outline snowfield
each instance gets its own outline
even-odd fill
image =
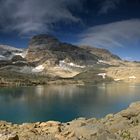
[[[99,73],[98,76],[102,76],[103,79],[107,78],[106,77],[106,73]]]
[[[64,62],[66,61],[64,60],[60,61],[59,62],[59,67],[64,68],[62,69],[68,70],[72,68],[85,68],[85,66],[75,64],[71,62],[71,63]]]
[[[32,69],[32,72],[38,73],[43,71],[44,70],[44,66],[42,65],[40,65]]]

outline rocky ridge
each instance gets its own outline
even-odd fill
[[[56,122],[58,121],[38,122],[34,123],[14,124],[3,121],[0,122],[0,140],[53,140],[139,140],[140,138],[140,131],[139,133],[140,125],[140,102],[135,102],[137,103],[132,103],[128,108],[116,114],[109,114],[103,118],[99,119],[93,118],[88,119],[84,118],[79,118],[66,123]]]
[[[102,60],[107,61],[117,60],[121,60],[121,58],[120,57],[116,55],[111,53],[109,50],[101,48],[97,48],[89,46],[81,46],[79,47],[89,51],[91,53],[99,57],[101,61]]]
[[[71,62],[79,64],[87,64],[91,61],[92,64],[96,63],[96,62],[98,58],[96,55],[90,53],[86,50],[81,48],[80,47],[65,43],[61,42],[57,39],[55,37],[48,35],[46,35],[42,34],[44,35],[39,35],[35,36],[31,39],[29,43],[28,52],[26,56],[26,58],[28,61],[32,61],[40,63],[40,62],[42,63],[46,61],[51,59],[51,62],[53,59],[55,64],[59,63],[60,60],[67,60],[67,62]]]
[[[87,46],[77,46],[66,43],[61,42],[56,38],[52,36],[43,34],[41,35],[36,35],[30,40],[28,48],[24,50],[15,48],[10,46],[0,45],[0,85],[6,85],[9,83],[13,85],[27,85],[32,85],[32,83],[37,84],[43,84],[53,83],[58,84],[63,83],[83,83],[81,84],[90,83],[105,82],[112,81],[116,81],[135,82],[140,83],[140,79],[139,68],[140,63],[132,62],[127,62],[122,60],[117,56],[105,49],[96,48]],[[14,79],[10,78],[9,73],[11,73],[14,75]],[[43,81],[41,80],[43,75],[44,77]],[[54,81],[50,81],[51,78]],[[25,83],[23,82],[28,81]],[[33,77],[38,77],[36,78]]]
[[[22,49],[16,48],[11,46],[5,45],[0,45],[0,60],[8,60],[12,59],[12,57],[16,55],[21,55],[19,56],[25,57],[26,54],[25,53],[26,51]]]

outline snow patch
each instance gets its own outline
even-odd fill
[[[103,60],[98,60],[97,64],[104,64],[111,65],[111,63],[107,61]]]
[[[69,63],[67,64],[73,67],[81,68],[85,68],[85,66],[78,65],[73,63]]]
[[[14,56],[18,55],[22,57],[23,58],[25,58],[27,54],[27,51],[22,51],[24,52],[17,52],[15,53],[14,51],[13,56]]]
[[[78,68],[85,68],[85,66],[78,65],[71,62],[72,63],[68,63],[64,61],[66,60],[62,60],[60,61],[59,62],[59,66],[64,69],[69,69],[73,67]]]
[[[27,54],[27,50],[16,48],[10,46],[4,45],[0,45],[0,56],[1,54],[0,59],[3,60],[11,60],[14,56],[19,55],[24,58],[25,58],[26,54]],[[1,57],[4,56],[3,58]]]
[[[136,79],[136,77],[134,76],[129,76],[129,79]]]
[[[40,65],[32,69],[32,72],[39,73],[37,72],[42,72],[44,70],[44,66],[42,65]]]
[[[6,59],[5,56],[1,55],[0,56],[0,60],[5,60]]]
[[[107,78],[106,77],[106,73],[99,73],[98,76],[102,76],[103,79]]]
[[[114,79],[114,81],[120,81],[122,79],[116,78],[118,79]]]
[[[106,62],[102,60],[98,60],[99,63],[104,63]]]
[[[0,45],[0,49],[6,50],[9,51],[23,51],[23,49],[17,48],[11,46],[5,45]]]

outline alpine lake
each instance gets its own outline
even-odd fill
[[[119,83],[107,83],[109,84],[85,85],[87,86],[67,85],[51,85],[47,86],[25,87],[18,87],[4,88],[0,88],[0,120],[4,120],[10,122],[16,123],[31,122],[36,122],[52,120],[64,122],[70,121],[76,118],[80,117],[84,117],[88,118],[95,117],[100,118],[110,113],[115,113],[120,111],[123,109],[127,108],[130,103],[140,100],[140,85],[133,84]]]

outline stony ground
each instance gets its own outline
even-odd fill
[[[116,114],[110,114],[105,117],[101,119],[91,118],[92,119],[79,118],[70,122],[64,123],[57,122],[53,121],[44,122],[30,123],[26,123],[19,125],[6,122],[2,121],[0,123],[0,140],[140,140],[140,102],[136,102],[136,103],[131,104],[128,109],[122,111]]]
[[[140,82],[140,63],[129,62],[125,62],[125,63],[122,64],[124,65],[117,67],[110,67],[106,69],[104,70],[106,70],[106,74],[110,77],[111,77],[116,81],[122,81],[126,82],[135,83],[139,84]]]

